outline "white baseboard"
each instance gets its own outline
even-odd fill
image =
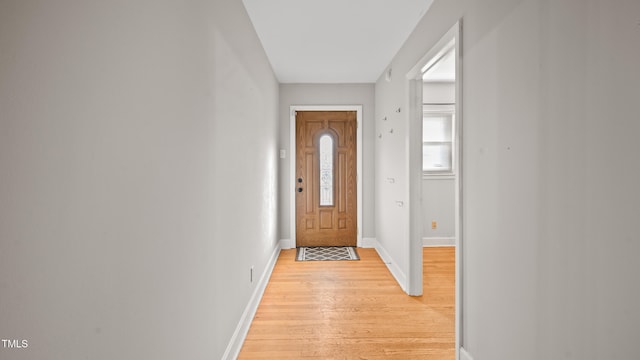
[[[375,243],[375,248],[382,260],[385,264],[400,286],[403,291],[407,292],[406,276],[404,273],[393,260],[392,258],[383,246],[377,241]]]
[[[422,240],[423,243],[423,247],[430,247],[451,246],[455,246],[455,237],[423,237]]]
[[[278,244],[272,254],[259,281],[256,285],[255,289],[246,307],[222,358],[222,359],[227,360],[237,359],[251,324],[259,305],[273,270],[281,249],[280,244]]]
[[[280,248],[283,249],[291,249],[296,247],[294,241],[290,239],[281,239],[280,242]]]
[[[460,356],[460,360],[473,360],[472,356],[462,347],[461,346],[459,350]]]
[[[375,248],[377,243],[377,242],[376,238],[362,238],[361,245],[360,243],[359,247],[366,248]]]

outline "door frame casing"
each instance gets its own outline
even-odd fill
[[[290,198],[290,233],[291,243],[295,248],[297,243],[296,232],[296,199],[295,194],[296,182],[295,184],[296,176],[296,111],[356,111],[357,130],[356,149],[357,199],[356,205],[357,207],[357,246],[362,247],[362,147],[362,113],[363,105],[291,105],[290,108],[290,171],[290,181],[289,190],[291,195]]]
[[[409,128],[413,135],[409,137],[410,146],[409,175],[410,180],[409,193],[409,199],[421,199],[422,170],[422,155],[421,146],[423,110],[422,98],[423,84],[423,74],[426,68],[438,61],[448,43],[455,41],[456,60],[455,71],[455,137],[454,162],[457,167],[455,174],[455,310],[455,359],[461,359],[460,350],[464,343],[463,334],[463,315],[462,311],[463,291],[463,250],[464,244],[463,223],[463,209],[464,205],[463,192],[463,138],[462,134],[463,118],[463,76],[462,69],[463,53],[462,49],[463,37],[463,19],[459,19],[431,48],[406,75],[409,98]],[[409,249],[409,279],[408,284],[409,294],[415,295],[422,294],[422,276],[423,268],[421,232],[422,228],[421,205],[412,201],[410,210]],[[418,156],[410,155],[421,154]]]

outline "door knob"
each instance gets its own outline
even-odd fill
[[[299,177],[297,180],[298,183],[302,183],[303,180],[302,177]]]
[[[302,189],[304,188],[301,187],[297,188],[298,193],[299,192],[302,192],[304,190]]]

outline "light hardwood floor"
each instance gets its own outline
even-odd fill
[[[295,250],[282,250],[238,359],[416,359],[451,360],[455,358],[455,263],[455,250],[451,247],[424,248],[424,297],[408,297],[397,284],[374,249],[358,249],[361,261],[332,261],[298,262],[294,260]]]

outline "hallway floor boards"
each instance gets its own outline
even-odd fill
[[[453,360],[455,356],[455,315],[455,255],[453,247],[423,248],[424,296],[418,297],[407,296],[398,285],[374,249],[357,248],[361,261],[337,261],[295,262],[295,250],[282,250],[238,359],[416,359]]]

